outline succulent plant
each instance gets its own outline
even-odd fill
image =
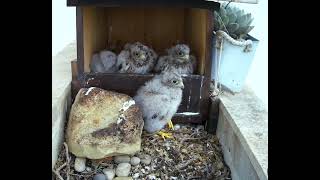
[[[232,38],[237,39],[246,39],[248,35],[248,33],[255,27],[250,25],[252,24],[253,18],[251,17],[251,13],[246,13],[242,10],[236,7],[231,7],[229,4],[227,7],[227,3],[222,3],[219,11],[215,11],[214,13],[215,19],[214,30],[216,31],[220,30],[224,31],[229,34]]]

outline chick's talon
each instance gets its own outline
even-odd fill
[[[172,122],[171,119],[168,121],[168,125],[171,130],[174,130],[174,127]]]
[[[169,139],[173,138],[171,133],[168,133],[160,131],[156,134],[159,134],[165,141],[165,138],[171,138]]]

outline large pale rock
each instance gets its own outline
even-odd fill
[[[69,149],[76,157],[85,157],[91,159],[100,159],[111,156],[123,155],[127,154],[132,155],[140,151],[141,145],[141,137],[142,129],[144,124],[141,111],[135,103],[133,99],[127,95],[92,87],[90,88],[84,88],[80,89],[73,104],[70,112],[66,136]]]

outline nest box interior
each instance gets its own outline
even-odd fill
[[[173,120],[175,122],[182,122],[200,123],[208,119],[209,101],[209,89],[211,76],[212,50],[213,44],[212,35],[214,18],[212,9],[204,8],[196,8],[190,4],[191,8],[184,5],[176,7],[160,7],[156,6],[148,7],[134,7],[106,5],[99,4],[99,5],[86,6],[74,4],[77,5],[77,62],[73,64],[72,96],[74,97],[80,88],[93,86],[102,88],[108,90],[112,90],[134,96],[138,88],[155,75],[153,74],[131,74],[109,73],[90,73],[90,63],[93,54],[102,50],[111,48],[117,55],[126,43],[138,41],[154,49],[158,55],[164,54],[166,49],[171,47],[177,43],[184,43],[190,46],[191,52],[197,58],[197,69],[193,75],[184,75],[183,79],[185,87],[183,91],[183,99]],[[197,4],[205,3],[197,0]],[[150,0],[145,2],[152,3]],[[85,3],[94,3],[89,1]]]
[[[204,75],[206,58],[208,41],[210,41],[207,34],[208,26],[208,16],[209,11],[204,9],[180,8],[142,8],[98,7],[87,6],[82,8],[83,16],[84,69],[85,72],[90,72],[89,65],[93,54],[104,49],[116,46],[117,55],[125,43],[139,41],[151,47],[159,54],[164,53],[165,49],[169,48],[177,43],[185,43],[189,45],[192,53],[197,57],[198,66],[197,67],[196,74]]]

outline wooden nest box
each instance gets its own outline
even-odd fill
[[[138,1],[122,0],[67,0],[67,6],[76,6],[77,50],[77,60],[72,63],[73,78],[72,85],[72,94],[73,98],[81,87],[89,87],[94,86],[127,94],[133,97],[139,87],[154,76],[154,74],[131,74],[109,73],[91,73],[89,66],[93,54],[104,49],[114,47],[115,52],[118,54],[125,43],[138,41],[148,46],[151,46],[160,56],[168,48],[177,43],[184,43],[190,45],[191,53],[197,57],[197,69],[194,75],[187,75],[183,77],[185,87],[183,91],[183,99],[176,114],[173,119],[174,122],[191,123],[201,123],[208,119],[209,105],[209,90],[211,77],[211,66],[213,58],[213,50],[214,42],[212,37],[213,27],[213,11],[219,8],[219,3],[201,0],[184,1],[180,0],[142,0]]]

